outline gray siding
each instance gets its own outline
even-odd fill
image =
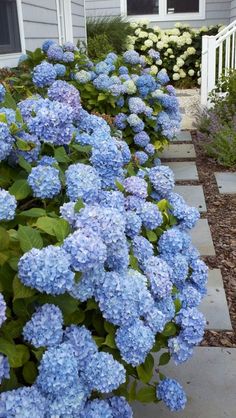
[[[232,0],[232,2],[235,5],[231,8],[231,0],[210,0],[206,0],[206,16],[204,20],[195,20],[183,21],[183,23],[188,23],[194,27],[199,27],[207,25],[212,25],[221,23],[224,24],[228,24],[230,20],[230,12],[236,15],[236,0]],[[120,0],[86,0],[86,5],[87,15],[97,17],[107,15],[120,15]],[[153,24],[156,24],[161,27],[165,28],[169,28],[174,26],[177,21],[167,21],[165,22],[153,22]]]
[[[85,0],[86,4],[86,13],[88,17],[91,16],[96,17],[109,16],[113,16],[120,15],[120,0]]]
[[[231,3],[231,14],[230,18],[231,16],[231,21],[234,21],[236,18],[236,0],[232,0]]]
[[[40,47],[45,39],[52,39],[58,41],[58,28],[57,17],[56,0],[22,0],[22,10],[24,25],[25,39],[26,45],[26,49],[33,50],[38,47]]]
[[[74,43],[77,43],[78,39],[79,40],[83,42],[86,42],[87,37],[86,33],[85,14],[84,0],[72,0],[71,4],[72,16],[73,33]]]

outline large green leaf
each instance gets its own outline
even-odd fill
[[[16,180],[13,184],[9,189],[9,192],[13,195],[14,195],[17,200],[22,200],[26,198],[31,192],[31,191],[30,187],[25,179],[19,179],[21,180]]]
[[[46,216],[39,218],[37,221],[36,226],[44,232],[50,235],[55,236],[59,240],[57,241],[62,241],[67,237],[70,232],[70,228],[69,223],[65,220],[61,218],[52,218]]]
[[[0,338],[0,352],[6,355],[7,356],[11,367],[15,368],[20,367],[28,361],[30,357],[30,354],[28,348],[24,345],[20,344],[16,345],[1,337]]]
[[[171,357],[169,353],[165,352],[167,353],[164,353],[160,356],[159,363],[160,366],[166,365],[170,360],[170,356]]]
[[[24,378],[27,383],[32,384],[35,382],[37,375],[37,369],[35,363],[32,361],[28,361],[24,366],[22,371],[23,375]]]
[[[59,163],[66,163],[70,162],[70,159],[67,154],[64,147],[59,147],[55,149],[54,154],[54,155],[56,159]]]
[[[152,355],[150,354],[148,354],[148,355],[146,358],[144,363],[136,367],[138,375],[140,379],[143,383],[148,383],[151,379],[153,375],[154,360]]]
[[[9,235],[6,229],[5,231],[5,228],[1,227],[0,227],[0,251],[3,251],[7,249],[9,245]]]
[[[25,211],[23,211],[18,215],[22,216],[36,218],[41,217],[46,215],[46,211],[44,209],[40,208],[33,208]]]
[[[24,226],[20,225],[18,229],[18,233],[17,233],[19,241],[20,241],[20,246],[23,252],[26,252],[32,249],[32,248],[36,248],[41,249],[43,246],[43,240],[41,236],[39,231],[29,226]]]
[[[17,276],[16,275],[13,281],[13,288],[14,300],[19,299],[23,299],[28,298],[34,296],[34,295],[36,292],[35,290],[30,288],[23,285]]]
[[[155,387],[151,386],[146,386],[142,388],[141,388],[136,395],[136,399],[141,402],[144,403],[148,403],[153,402],[157,400],[156,395],[156,391]]]

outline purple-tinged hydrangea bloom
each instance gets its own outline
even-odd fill
[[[76,118],[78,117],[78,114],[81,108],[79,91],[72,85],[62,80],[56,80],[51,86],[48,90],[48,96],[50,100],[55,100],[66,105],[70,106],[73,110],[73,117]]]
[[[149,202],[145,202],[140,213],[139,214],[143,224],[145,228],[152,230],[155,229],[162,224],[163,220],[162,214],[158,208],[154,203]]]
[[[50,347],[43,355],[41,362],[39,366],[39,373],[37,378],[36,383],[39,389],[45,394],[57,396],[58,395],[63,395],[71,389],[76,387],[81,386],[82,382],[79,378],[76,358],[73,352],[73,348],[71,344],[66,342],[67,343],[63,343],[56,347]]]
[[[202,313],[197,310],[197,308],[182,308],[179,312],[176,318],[176,322],[181,328],[180,337],[190,345],[196,345],[201,342],[203,336],[206,323],[205,319]]]
[[[137,176],[130,176],[132,177],[128,177],[123,181],[123,185],[124,187],[126,192],[138,197],[141,198],[145,199],[147,196],[147,183],[144,179],[136,177]]]
[[[63,248],[71,258],[71,265],[74,270],[81,272],[85,272],[91,269],[98,267],[105,262],[106,258],[106,246],[98,235],[87,230],[77,230],[66,238],[63,244]]]
[[[171,411],[178,411],[183,410],[185,406],[187,401],[186,395],[182,387],[177,381],[173,379],[165,378],[158,384],[156,392],[159,400],[160,398]]]
[[[41,393],[37,387],[33,385],[34,386],[28,387],[23,387],[13,390],[0,393],[0,409],[2,417],[13,418],[19,417],[22,418],[45,418],[45,413],[48,409],[48,400]]]
[[[154,49],[150,49],[149,51],[148,49],[148,55],[152,58],[158,61],[160,60],[160,53]]]
[[[27,181],[32,189],[34,196],[43,199],[48,198],[52,198],[59,194],[61,190],[61,183],[59,177],[59,170],[54,167],[38,165],[37,167],[33,167],[31,172],[28,177]]]
[[[151,292],[155,298],[162,298],[166,297],[170,295],[172,290],[172,283],[170,279],[171,275],[171,269],[165,261],[158,257],[152,256],[144,262],[144,271],[150,282]]]
[[[56,62],[58,61],[62,61],[63,59],[63,51],[62,47],[55,43],[54,43],[48,48],[47,53],[47,55],[48,59]]]
[[[153,246],[147,239],[141,236],[137,236],[132,240],[133,252],[134,256],[136,257],[141,265],[149,258],[153,256],[154,253]]]
[[[137,97],[131,97],[128,102],[128,106],[129,106],[130,113],[137,114],[144,113],[146,108],[146,104],[145,103],[141,98]]]
[[[115,418],[132,418],[133,416],[133,412],[130,406],[125,398],[123,397],[122,397],[115,396],[108,399],[109,404],[112,410],[112,417]]]
[[[11,220],[14,219],[17,205],[16,198],[7,191],[3,189],[0,189],[0,221],[4,220],[5,221]]]
[[[0,102],[3,102],[5,97],[6,91],[5,86],[4,88],[3,84],[0,83]]]
[[[155,166],[157,167],[152,167],[149,171],[148,175],[151,182],[154,188],[161,196],[165,197],[168,193],[172,191],[174,187],[174,181],[175,181],[173,172],[169,167],[165,166]]]
[[[2,161],[6,159],[10,154],[12,150],[14,141],[14,139],[11,135],[8,127],[6,123],[0,122],[0,161]]]
[[[155,148],[153,144],[149,143],[145,148],[145,151],[148,155],[153,156],[155,153]]]
[[[73,353],[77,360],[77,366],[79,370],[83,370],[85,366],[91,359],[94,354],[97,353],[98,349],[96,344],[92,337],[91,332],[84,326],[80,326],[72,325],[67,327],[64,334],[64,341],[70,343],[73,348]]]
[[[146,163],[148,159],[148,155],[143,151],[136,151],[134,154],[135,158],[137,159],[139,164],[142,165]]]
[[[53,65],[44,61],[43,62],[35,67],[34,68],[32,78],[33,83],[38,87],[43,87],[50,86],[55,80],[57,76],[57,73]]]
[[[40,347],[46,347],[55,346],[62,342],[63,331],[62,327],[63,323],[63,319],[61,310],[56,306],[52,304],[45,304],[37,310],[32,316],[30,320],[25,325],[23,329],[23,335],[25,340],[29,342],[37,348]]]
[[[170,339],[169,338],[168,345],[169,351],[176,365],[178,365],[185,362],[186,361],[192,356],[193,352],[193,347],[185,342],[180,336],[178,336]]]
[[[81,418],[114,418],[113,411],[110,406],[107,400],[98,399],[94,399],[94,400],[87,402],[87,403],[82,411],[79,416]],[[119,418],[121,417],[120,415]]]
[[[76,47],[72,42],[68,41],[64,43],[63,46],[63,50],[66,51],[74,52],[77,48]]]
[[[145,325],[142,321],[138,319],[134,322],[130,324],[128,323],[121,327],[117,330],[116,335],[115,341],[118,348],[124,361],[133,366],[137,366],[143,363],[146,357],[152,348],[154,344],[155,340],[155,335],[148,326]]]
[[[65,173],[66,181],[67,194],[72,201],[76,201],[81,198],[88,203],[96,201],[98,198],[99,193],[101,189],[101,181],[96,170],[92,167],[88,165],[79,163],[70,165]]]
[[[145,131],[140,131],[142,132],[137,133],[134,137],[133,139],[135,144],[141,147],[146,147],[150,141],[150,137],[149,136]]]
[[[122,130],[126,128],[126,125],[127,115],[123,113],[120,113],[115,116],[114,123],[117,128]]]
[[[0,355],[0,384],[2,383],[3,379],[9,379],[10,377],[10,367],[9,363],[8,358],[1,354]],[[1,402],[0,404],[1,405]],[[1,406],[0,407],[1,409]]]
[[[0,327],[3,324],[6,319],[6,303],[2,294],[0,292]]]
[[[140,58],[139,53],[133,50],[128,50],[130,51],[126,51],[123,55],[124,62],[130,64],[134,65],[139,64],[140,64]]]
[[[81,376],[84,381],[90,390],[92,391],[96,390],[102,393],[108,393],[118,388],[121,384],[125,382],[126,378],[126,373],[124,367],[116,360],[115,360],[111,354],[103,352],[96,352],[92,357],[87,363],[84,368],[81,372]]]
[[[49,294],[55,295],[62,294],[71,289],[74,281],[74,274],[70,268],[70,257],[62,248],[51,245],[40,250],[35,248],[26,253],[21,257],[18,265],[19,277],[23,284],[30,287]]]
[[[138,212],[141,211],[143,206],[145,202],[145,199],[137,196],[135,195],[129,195],[131,196],[127,196],[125,200],[125,206],[126,210],[130,210]],[[138,190],[134,192],[137,192],[138,194]],[[131,183],[130,184],[131,186]]]

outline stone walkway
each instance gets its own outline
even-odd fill
[[[171,362],[163,368],[163,372],[181,382],[185,388],[189,399],[185,411],[176,414],[180,418],[236,418],[236,399],[234,393],[236,378],[236,348],[204,347],[197,347],[192,359],[185,364],[177,367]],[[184,197],[189,205],[197,207],[203,216],[191,233],[192,240],[202,256],[216,256],[210,229],[207,220],[207,208],[203,189],[199,182],[197,167],[195,162],[196,154],[189,131],[181,131],[175,141],[161,155],[162,163],[171,167],[174,172],[176,180],[175,191]],[[232,327],[221,273],[220,269],[209,270],[208,290],[207,295],[200,308],[206,317],[207,323],[207,329],[221,331],[232,331]],[[169,412],[162,404],[157,405],[153,404],[143,405],[134,403],[134,418],[172,418],[175,414]],[[236,173],[215,173],[220,193],[236,193]],[[185,185],[177,184],[184,181]]]

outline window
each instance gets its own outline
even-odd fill
[[[19,26],[17,8],[16,0],[0,0],[0,54],[5,54],[21,52],[21,44]]]
[[[174,21],[179,20],[188,20],[205,19],[205,0],[121,0],[121,14],[122,14],[134,19],[141,16],[149,18],[149,20],[154,21],[166,21],[170,20]]]

